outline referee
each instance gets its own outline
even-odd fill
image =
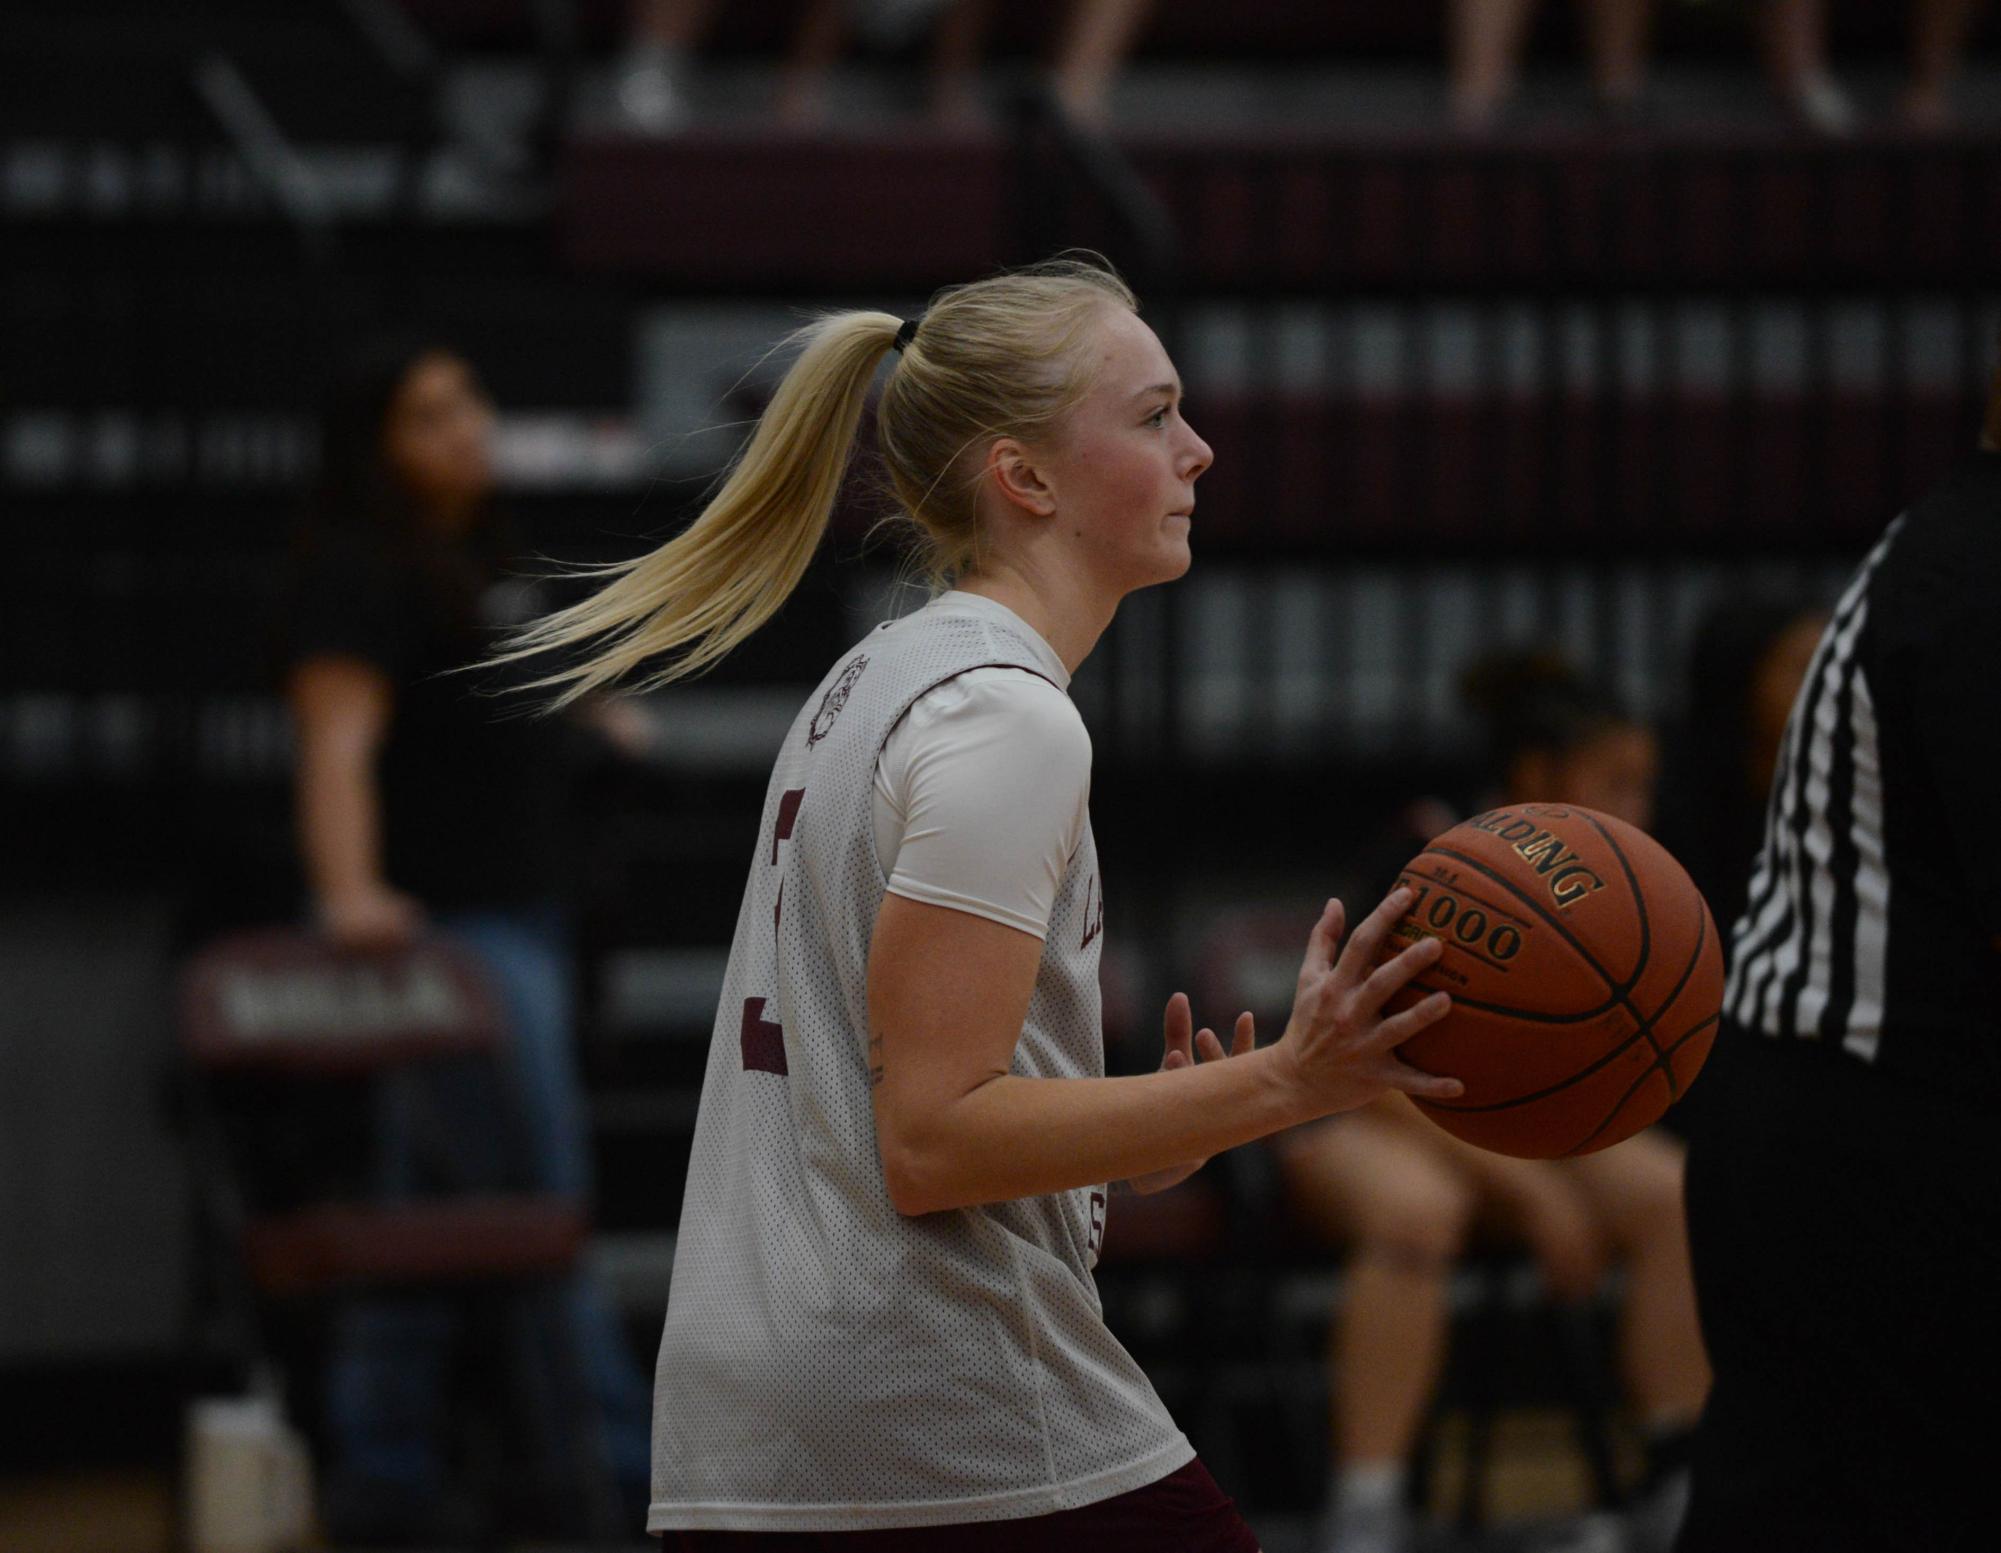
[[[1686,1193],[1697,1291],[1716,1379],[1697,1439],[1692,1498],[1679,1553],[2001,1548],[1992,1477],[2001,1312],[2001,667],[2001,374],[1996,377],[1979,454],[1891,525],[1841,598],[1792,710],[1747,908],[1735,931],[1722,1029],[1704,1086],[1710,1110],[1691,1147]]]

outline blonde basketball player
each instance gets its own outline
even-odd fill
[[[1121,280],[1093,265],[1060,261],[941,292],[921,320],[850,311],[814,323],[735,470],[688,531],[624,567],[592,598],[531,628],[519,651],[589,645],[578,664],[552,680],[566,700],[668,655],[644,680],[655,684],[721,658],[779,609],[821,540],[873,378],[889,357],[876,428],[889,475],[944,590],[911,616],[879,626],[829,669],[788,732],[768,789],[706,1070],[657,1373],[651,1529],[676,1549],[1145,1549],[1149,1553],[1249,1553],[1257,1542],[1102,1319],[1092,1275],[1113,1182],[1144,1192],[1178,1183],[1216,1152],[1393,1091],[1450,1099],[1461,1086],[1404,1066],[1392,1049],[1446,1011],[1443,994],[1387,1019],[1382,1005],[1436,956],[1430,939],[1374,968],[1400,895],[1348,933],[1332,900],[1308,935],[1293,1014],[1280,1040],[1258,1048],[1246,1015],[1226,1050],[1177,993],[1167,1006],[1162,1071],[1105,1078],[1097,974],[1105,898],[1088,817],[1090,741],[1065,689],[1127,594],[1186,572],[1196,485],[1212,453],[1183,417],[1175,369]]]

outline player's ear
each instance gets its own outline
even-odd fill
[[[1014,508],[1028,516],[1049,517],[1055,512],[1055,492],[1040,464],[1027,446],[1014,438],[1001,438],[994,442],[988,452],[986,472],[997,493]]]

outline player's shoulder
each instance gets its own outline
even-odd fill
[[[987,732],[1034,740],[1039,745],[1078,745],[1088,752],[1090,739],[1080,714],[1066,692],[1052,680],[1031,666],[984,665],[966,670],[929,691],[912,710],[917,723],[968,728],[978,725]]]

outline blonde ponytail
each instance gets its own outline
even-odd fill
[[[710,668],[776,614],[803,576],[826,530],[852,451],[869,386],[902,321],[888,313],[859,310],[818,319],[791,337],[803,346],[719,491],[688,529],[644,556],[576,574],[609,580],[590,597],[532,623],[513,637],[493,661],[500,662],[596,642],[587,658],[532,682],[527,688],[563,687],[548,708],[554,711],[606,684],[623,679],[650,659],[671,654],[632,688],[651,689]]]
[[[491,661],[500,662],[591,644],[581,659],[523,688],[561,687],[550,711],[663,658],[632,687],[647,690],[702,671],[719,661],[775,614],[801,579],[830,521],[874,373],[892,347],[904,346],[878,407],[877,435],[890,485],[917,534],[918,561],[936,588],[976,567],[981,540],[976,493],[984,445],[1000,435],[1032,439],[1048,433],[1090,386],[1089,354],[1082,347],[1091,319],[1106,306],[1137,310],[1132,293],[1102,259],[1060,259],[939,292],[912,333],[892,314],[858,310],[824,317],[791,337],[804,345],[716,497],[683,533],[635,560],[576,573],[607,581],[596,593],[521,630]]]

